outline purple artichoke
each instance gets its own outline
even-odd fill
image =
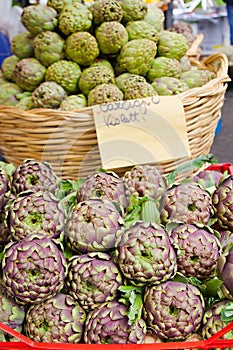
[[[67,243],[73,250],[82,253],[86,253],[92,251],[108,251],[114,249],[116,238],[126,226],[123,218],[120,214],[115,205],[109,200],[100,198],[96,199],[91,199],[80,202],[73,206],[71,211],[67,219],[65,227],[65,232]]]
[[[223,252],[219,258],[217,268],[218,266],[218,272],[221,279],[222,279],[225,286],[229,291],[229,292],[233,293],[233,250],[232,243],[231,245],[227,245],[223,248]]]
[[[221,253],[221,246],[219,241],[214,235],[208,227],[200,226],[192,224],[181,224],[171,232],[170,239],[172,245],[175,249],[177,258],[178,271],[182,273],[187,277],[195,277],[201,280],[210,278],[214,276],[216,272],[217,262],[219,257]]]
[[[212,199],[214,211],[214,214],[218,221],[218,224],[223,228],[233,230],[233,175],[229,175],[221,182],[213,194]]]
[[[58,237],[64,231],[65,217],[65,209],[62,204],[62,202],[57,199],[53,193],[40,191],[36,192],[26,191],[21,193],[9,204],[8,220],[9,230],[14,241],[19,241],[27,236],[31,234],[40,233],[52,238]]]
[[[200,170],[196,175],[191,178],[192,181],[200,184],[202,187],[207,189],[214,186],[215,187],[217,187],[220,182],[222,181],[225,176],[225,175],[220,172],[216,170]]]
[[[32,305],[28,310],[26,314],[25,327],[26,335],[35,341],[39,342],[62,343],[79,343],[82,337],[86,316],[85,312],[82,308],[71,296],[60,293],[58,293],[51,298],[36,305]]]
[[[7,173],[4,169],[0,168],[0,210],[3,209],[6,203],[7,199],[10,189],[10,181],[9,177]]]
[[[44,162],[39,162],[33,159],[26,159],[21,165],[17,167],[13,173],[12,180],[12,192],[16,193],[16,194],[27,190],[40,191],[38,190],[47,191],[54,193],[59,189],[60,183],[59,179],[48,163]]]
[[[112,260],[111,256],[105,253],[97,252],[91,252],[84,255],[70,257],[68,267],[68,273],[66,281],[67,288],[69,292],[87,312],[93,309],[101,303],[112,301],[118,296],[118,288],[123,283],[121,274],[117,265]]]
[[[144,343],[145,336],[146,332],[146,324],[143,319],[139,319],[138,323],[130,325],[128,321],[128,310],[126,306],[116,301],[112,301],[107,303],[101,304],[87,315],[87,318],[84,331],[84,342],[88,344],[138,344]]]
[[[174,221],[186,223],[191,224],[201,223],[207,225],[212,213],[212,205],[211,198],[210,194],[199,185],[195,183],[186,182],[188,183],[181,183],[170,188],[169,188],[165,194],[163,207],[161,211],[161,220],[163,224],[165,224],[170,221]]]
[[[204,304],[204,300],[201,293],[198,288],[190,284],[183,283],[179,282],[167,281],[158,285],[149,286],[146,290],[144,296],[144,318],[146,321],[149,328],[158,336],[164,339],[177,340],[184,339],[196,331],[200,328],[205,306]]]
[[[5,247],[4,254],[2,261],[2,277],[8,292],[19,302],[23,304],[37,304],[53,296],[63,288],[65,279],[67,272],[67,264],[63,252],[59,249],[54,240],[53,240],[43,235],[35,234],[29,236],[18,242],[11,242]]]
[[[132,225],[128,230],[124,231],[117,241],[117,259],[120,269],[126,278],[129,279],[132,284],[140,285],[149,284],[157,284],[165,281],[173,277],[177,270],[176,257],[175,251],[171,245],[168,235],[161,225],[154,223],[139,222]]]

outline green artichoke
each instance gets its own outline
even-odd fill
[[[123,16],[122,21],[125,23],[132,21],[143,20],[146,15],[148,12],[148,7],[147,3],[143,0],[118,0],[118,1],[121,6],[123,10]]]
[[[109,55],[116,55],[121,49],[128,41],[128,34],[126,29],[124,25],[119,22],[115,21],[110,21],[106,22],[103,22],[100,26],[96,28],[95,35],[95,36],[97,40],[100,51],[104,54]]]
[[[65,209],[61,202],[52,193],[43,191],[32,192],[28,191],[22,192],[10,203],[8,211],[8,223],[12,239],[15,241],[19,241],[29,235],[39,233],[52,238],[60,236],[64,232],[65,214]]]
[[[116,242],[117,248],[117,261],[121,271],[126,278],[133,284],[136,285],[157,284],[166,281],[175,275],[177,270],[176,255],[174,250],[171,244],[167,233],[162,226],[156,223],[136,222],[123,232]]]
[[[7,83],[2,83],[0,86],[0,103],[1,105],[10,106],[15,106],[18,102],[18,98],[16,97],[24,91],[16,84],[12,82],[5,82]]]
[[[13,55],[6,57],[3,61],[1,66],[1,70],[3,78],[10,82],[14,82],[14,70],[16,65],[20,60],[20,58],[15,55]]]
[[[175,95],[183,92],[188,90],[190,88],[189,87],[185,82],[180,79],[174,77],[168,76],[162,76],[158,78],[155,78],[151,84],[155,91],[156,91],[158,95],[165,96]]]
[[[149,39],[156,42],[157,43],[159,35],[157,30],[156,29],[153,25],[149,23],[144,20],[139,20],[137,21],[131,21],[126,24],[126,29],[128,33],[129,40],[139,39],[144,38]]]
[[[96,308],[88,313],[85,326],[84,333],[84,342],[88,344],[140,344],[144,343],[145,336],[146,332],[146,326],[145,322],[141,317],[136,324],[129,324],[128,316],[128,311],[127,306],[117,301],[112,301],[100,305]]]
[[[78,200],[81,201],[86,200],[92,198],[104,198],[117,203],[123,208],[127,207],[128,200],[126,194],[124,185],[120,177],[114,172],[104,172],[98,171],[86,177],[78,192]]]
[[[123,10],[120,4],[117,0],[96,0],[91,4],[90,9],[91,12],[93,16],[93,23],[97,26],[104,22],[112,21],[116,21],[121,22],[123,15]]]
[[[80,66],[76,63],[71,61],[63,60],[58,60],[50,65],[47,69],[45,77],[45,81],[52,81],[58,84],[63,87],[68,94],[72,94],[78,92],[78,85],[79,79],[81,75],[81,70]]]
[[[91,28],[92,24],[93,15],[92,14],[87,6],[79,2],[74,2],[74,3],[64,6],[64,7],[60,13],[58,19],[58,27],[62,33],[68,36],[73,33],[78,32],[88,31]]]
[[[93,251],[105,252],[113,250],[115,246],[116,237],[121,233],[125,226],[125,223],[123,218],[114,204],[110,200],[104,199],[97,199],[95,198],[84,201],[82,201],[73,206],[72,209],[67,218],[65,228],[65,232],[67,243],[71,248],[71,249],[80,253],[85,253]]]
[[[143,20],[154,26],[158,33],[164,30],[164,27],[165,15],[162,9],[156,4],[149,4],[148,6],[148,10]]]
[[[103,83],[105,84],[100,84],[91,90],[88,96],[88,106],[92,106],[94,105],[107,103],[111,102],[122,101],[124,96],[122,92],[116,85],[112,83],[107,83],[109,84]]]
[[[149,82],[153,82],[156,78],[159,78],[165,76],[169,77],[180,78],[182,72],[181,65],[179,61],[179,60],[168,58],[169,57],[159,56],[161,57],[156,57],[153,61],[151,68],[148,72],[147,74],[147,78]]]
[[[114,72],[110,69],[104,65],[93,65],[91,66],[86,68],[82,70],[78,84],[79,88],[85,96],[89,96],[88,95],[92,89],[94,89],[97,85],[104,84],[110,84],[115,82]]]
[[[77,63],[84,66],[88,66],[92,64],[99,55],[99,49],[98,44],[96,39],[93,35],[88,32],[83,31],[85,32],[76,32],[68,36],[65,43],[65,49],[66,55],[68,59]]]
[[[191,334],[197,331],[200,327],[205,308],[204,298],[198,288],[191,284],[171,281],[166,281],[166,282],[147,287],[144,296],[144,318],[149,328],[158,336],[163,339],[176,340],[183,340]]]
[[[38,191],[48,191],[54,194],[56,194],[60,186],[60,179],[59,179],[49,163],[44,162],[40,162],[33,159],[27,159],[21,163],[18,167],[16,167],[12,175],[12,193],[15,194],[29,190],[37,192]]]
[[[191,62],[188,56],[184,56],[180,58],[179,61],[181,66],[182,72],[188,71],[192,69],[193,65],[192,67]]]
[[[65,6],[71,4],[75,3],[76,2],[80,2],[81,4],[82,0],[47,0],[47,6],[54,8],[59,14]]]
[[[56,29],[58,21],[57,17],[57,13],[55,9],[41,4],[37,4],[35,5],[25,6],[21,14],[21,22],[27,30],[28,31],[34,36],[44,31],[53,31]]]
[[[151,67],[157,51],[157,44],[153,41],[149,39],[136,39],[130,41],[123,46],[118,56],[117,57],[117,61],[120,67],[130,73],[142,75],[146,75],[148,71]]]
[[[11,51],[13,54],[21,59],[24,58],[28,58],[33,56],[34,55],[33,42],[33,37],[30,32],[27,31],[19,33],[12,38],[10,43]]]
[[[97,307],[101,303],[112,301],[119,296],[118,288],[123,282],[119,268],[112,260],[111,256],[105,253],[97,252],[90,252],[90,253],[83,255],[71,257],[68,264],[68,273],[66,283],[69,292],[87,312]]]
[[[126,89],[131,88],[132,88],[139,83],[143,83],[146,82],[146,78],[138,74],[127,73],[123,73],[116,77],[115,82],[119,89],[124,93],[125,93]]]
[[[46,71],[46,67],[38,60],[35,58],[24,58],[19,61],[15,66],[14,73],[13,72],[14,80],[18,86],[27,91],[34,91],[44,80],[45,75]]]
[[[62,343],[79,343],[82,337],[86,318],[85,312],[79,304],[69,295],[58,293],[56,295],[36,305],[33,305],[27,310],[25,322],[25,331],[27,336],[37,342]]]
[[[17,242],[11,242],[5,247],[2,262],[2,277],[7,291],[21,304],[37,304],[54,296],[63,288],[65,279],[67,272],[67,263],[62,251],[61,251],[56,243],[50,238],[40,234],[32,234]]]
[[[233,175],[229,175],[221,182],[220,183],[217,188],[214,192],[212,198],[213,207],[214,211],[214,215],[217,219],[220,226],[220,227],[232,230],[233,228]]]
[[[161,221],[165,224],[170,221],[183,222],[181,223],[194,224],[201,223],[207,225],[210,218],[212,214],[212,203],[210,194],[200,186],[195,183],[190,183],[181,183],[170,188],[166,192],[164,198],[163,206],[161,212]]]
[[[70,111],[79,109],[87,107],[87,100],[85,96],[86,95],[80,94],[76,95],[71,95],[66,97],[61,103],[59,109],[62,110]]]
[[[36,35],[33,41],[33,45],[35,58],[37,58],[46,68],[55,62],[56,62],[65,58],[65,52],[64,47],[65,41],[58,33],[51,31],[43,31],[43,32]]]
[[[208,70],[197,69],[196,67],[193,67],[189,70],[184,72],[180,75],[180,79],[186,83],[190,88],[200,87],[207,83],[211,80],[215,78],[216,76],[214,73]]]
[[[157,95],[157,93],[150,83],[146,82],[138,82],[132,87],[127,87],[125,90],[124,95],[124,99],[127,100],[138,99],[147,97]]]
[[[17,108],[25,111],[30,110],[34,108],[34,105],[32,101],[32,96],[27,96],[19,100],[15,106]]]
[[[215,276],[216,276],[217,267],[217,263],[221,253],[221,245],[219,241],[215,236],[211,229],[206,226],[200,226],[192,224],[181,224],[171,231],[170,240],[172,245],[176,251],[178,270],[187,277],[194,277],[200,280],[207,280]]]
[[[169,30],[165,30],[161,32],[160,33],[157,45],[157,55],[175,59],[179,60],[181,57],[185,56],[186,53],[189,47],[188,41],[184,35],[179,33],[173,32],[167,31]]]
[[[38,108],[46,108],[55,109],[59,108],[60,105],[63,100],[67,97],[67,93],[63,87],[55,82],[51,81],[45,81],[47,82],[43,82],[33,91],[32,96],[32,101],[35,107]]]

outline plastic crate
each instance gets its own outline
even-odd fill
[[[169,350],[180,349],[186,350],[191,349],[223,349],[227,348],[233,349],[233,339],[221,339],[223,336],[233,329],[233,321],[221,330],[206,340],[199,341],[185,342],[170,342],[166,343],[146,344],[87,344],[78,344],[46,343],[42,343],[36,342],[15,331],[4,324],[0,323],[0,329],[15,337],[19,339],[19,342],[0,342],[0,349],[15,350],[37,350],[41,349],[48,350],[112,350],[135,350],[136,347],[139,350],[159,350],[165,349]]]

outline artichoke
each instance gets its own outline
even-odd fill
[[[95,36],[97,40],[100,51],[104,54],[109,55],[116,55],[121,49],[128,41],[128,34],[126,28],[120,22],[114,21],[109,21],[107,22],[103,22],[100,26],[96,28],[95,35]]]
[[[136,21],[131,21],[126,24],[126,29],[128,33],[129,40],[139,39],[144,38],[149,39],[156,42],[157,43],[159,35],[158,36],[158,32],[156,29],[153,25],[149,23],[144,20],[140,20]]]
[[[10,179],[6,171],[1,167],[0,168],[0,210],[4,209],[6,203],[10,193]]]
[[[120,177],[114,172],[105,172],[97,171],[87,176],[85,180],[81,186],[78,192],[78,199],[83,201],[92,198],[103,198],[108,199],[115,202],[119,204],[121,208],[125,208],[128,202],[126,194],[124,185]]]
[[[153,82],[156,78],[159,78],[165,76],[169,77],[180,78],[182,72],[181,65],[179,61],[179,60],[174,59],[162,56],[158,57],[156,57],[153,61],[151,68],[148,72],[147,74],[147,78],[149,82]]]
[[[221,253],[221,245],[219,241],[207,226],[200,226],[192,224],[181,224],[171,231],[170,240],[172,245],[176,251],[178,270],[187,277],[194,277],[200,280],[208,280],[216,275],[217,263]]]
[[[74,3],[64,6],[64,7],[60,13],[58,19],[58,26],[61,32],[67,36],[68,36],[73,33],[78,32],[88,31],[91,28],[92,24],[93,15],[92,14],[87,6],[79,2],[74,2]]]
[[[65,58],[65,54],[64,47],[65,40],[57,33],[52,31],[43,31],[43,32],[36,35],[33,41],[33,45],[35,58],[37,58],[46,68],[55,62],[56,62]]]
[[[210,218],[212,214],[212,203],[210,194],[196,183],[181,183],[168,189],[165,194],[164,199],[163,207],[161,211],[161,220],[164,224],[170,221],[176,221],[184,223],[191,224],[201,223],[207,225]]]
[[[68,94],[76,93],[78,90],[78,85],[79,79],[81,75],[81,70],[80,66],[76,63],[71,61],[63,60],[58,60],[50,65],[47,69],[45,77],[45,81],[52,81],[58,84],[63,87]]]
[[[100,305],[96,308],[88,313],[84,330],[84,342],[88,344],[140,344],[144,343],[145,336],[146,332],[146,326],[145,322],[141,317],[136,324],[129,324],[128,316],[128,311],[127,306],[117,301],[112,301]]]
[[[19,100],[15,106],[17,108],[25,111],[30,110],[34,108],[34,105],[32,101],[32,96],[27,96]]]
[[[167,186],[166,180],[158,168],[152,165],[137,165],[132,168],[124,173],[122,177],[122,181],[126,189],[126,194],[130,199],[130,196],[144,197],[144,196],[158,200],[163,196],[166,190]]]
[[[192,67],[191,62],[188,56],[184,56],[180,58],[179,61],[181,66],[182,72],[188,71],[192,69]]]
[[[142,76],[137,74],[127,73],[123,73],[116,77],[115,82],[118,87],[123,93],[125,92],[127,88],[133,88],[137,83],[146,82],[146,78]]]
[[[93,16],[93,23],[97,26],[104,22],[112,21],[116,21],[121,22],[123,15],[123,10],[120,4],[117,0],[96,0],[91,4],[90,9],[91,12]]]
[[[46,71],[46,67],[38,60],[35,58],[24,58],[19,61],[15,66],[14,73],[13,71],[14,80],[18,86],[27,91],[34,91],[44,80],[45,75]]]
[[[220,227],[228,229],[233,230],[233,175],[228,175],[218,186],[216,190],[214,192],[212,198],[213,207],[214,211],[214,215],[217,220]]]
[[[190,88],[200,87],[216,77],[216,75],[212,72],[208,70],[196,69],[198,68],[194,67],[190,69],[190,70],[182,72],[181,76],[180,74],[180,79],[186,83]]]
[[[159,32],[163,31],[164,27],[165,16],[163,10],[155,4],[151,4],[148,6],[148,10],[143,20],[150,24],[151,25],[153,25],[157,31],[158,32]]]
[[[122,101],[124,96],[122,92],[115,84],[111,83],[106,84],[104,83],[105,84],[100,84],[91,90],[88,96],[88,106],[92,106],[94,105],[101,104],[118,101]]]
[[[200,327],[205,308],[204,300],[202,295],[198,288],[193,285],[187,283],[168,281],[147,287],[144,296],[144,318],[147,323],[147,326],[158,336],[163,339],[178,340],[184,339],[193,333],[197,331]]]
[[[189,86],[183,81],[174,77],[166,76],[162,76],[162,77],[154,79],[152,83],[151,84],[154,89],[157,93],[158,95],[165,96],[175,95],[183,92],[188,90]]]
[[[1,211],[0,209],[0,233],[1,231],[0,238],[0,251],[1,253],[7,243],[9,243],[10,239],[10,232],[8,228],[7,221],[7,209],[6,211],[4,207]],[[0,259],[1,261],[1,256]]]
[[[12,55],[7,57],[2,61],[1,70],[3,78],[10,82],[14,82],[14,70],[16,65],[20,60],[20,58],[14,55]]]
[[[38,191],[48,191],[55,194],[58,190],[60,186],[60,180],[49,164],[45,162],[40,162],[33,159],[27,159],[22,162],[18,167],[16,167],[12,175],[12,193],[17,194],[21,192],[29,190],[37,192]]]
[[[232,278],[233,274],[233,270],[232,266],[233,262],[233,253],[232,242],[230,242],[229,246],[228,244],[223,247],[223,252],[220,257],[219,257],[217,266],[218,270],[219,277],[222,279],[223,283],[228,291],[232,294],[233,294],[233,280]]]
[[[65,210],[62,204],[52,193],[43,191],[32,192],[30,191],[22,192],[10,203],[8,211],[8,223],[11,236],[14,241],[19,241],[29,235],[39,233],[52,238],[60,236],[64,232]]]
[[[101,303],[112,301],[117,298],[119,292],[118,290],[119,286],[123,283],[121,274],[117,265],[112,260],[111,256],[105,253],[97,252],[91,252],[84,255],[70,257],[68,267],[68,273],[66,283],[69,292],[78,303],[82,306],[84,310],[89,311],[95,308]]]
[[[59,108],[60,105],[63,100],[67,97],[67,93],[63,87],[55,82],[51,81],[47,81],[42,83],[33,91],[32,96],[32,101],[35,107],[38,108],[48,108],[55,109]]]
[[[158,56],[162,56],[179,60],[181,57],[185,56],[186,53],[189,47],[188,41],[184,35],[179,33],[173,32],[167,31],[169,30],[165,30],[161,32],[160,33],[157,45],[157,52]]]
[[[70,111],[78,109],[85,108],[87,105],[87,100],[85,96],[86,95],[80,94],[76,95],[71,95],[66,97],[61,103],[59,109],[62,110]]]
[[[19,242],[11,242],[5,247],[2,262],[2,277],[7,291],[21,304],[37,304],[54,296],[63,288],[65,279],[67,272],[67,263],[62,251],[61,251],[56,243],[50,238],[40,234],[31,234],[30,236],[26,237]]]
[[[83,1],[79,0],[47,0],[47,6],[54,8],[59,14],[65,6],[71,4],[75,3],[76,2],[80,2],[80,3]]]
[[[157,51],[157,44],[153,41],[149,39],[136,39],[130,41],[123,46],[118,56],[117,57],[117,61],[120,67],[130,73],[142,75],[146,75],[148,71],[151,67]]]
[[[201,332],[204,339],[210,338],[213,335],[220,331],[231,322],[227,321],[223,321],[222,318],[222,313],[223,311],[226,307],[229,302],[229,300],[221,300],[223,301],[215,302],[212,306],[212,307],[205,312],[203,318],[203,323]],[[233,339],[233,332],[231,329],[231,331],[223,335],[223,339]]]
[[[132,21],[143,20],[146,15],[147,15],[148,11],[148,7],[147,3],[143,0],[118,0],[118,1],[121,6],[123,10],[123,16],[122,21],[125,23]]]
[[[167,280],[174,276],[177,270],[176,257],[175,251],[171,245],[167,232],[163,228],[162,226],[156,223],[137,222],[132,224],[129,229],[124,231],[116,241],[117,249],[117,259],[120,269],[123,274],[131,283],[136,285],[157,284]]]
[[[58,293],[56,295],[45,301],[43,301],[36,305],[33,305],[27,310],[25,322],[25,331],[27,336],[37,342],[62,343],[79,343],[82,337],[86,316],[85,312],[79,304],[69,295]]]
[[[25,317],[25,310],[24,306],[18,304],[6,291],[6,289],[4,283],[2,279],[0,279],[0,322],[17,331],[20,332],[22,331]]]
[[[37,5],[32,5],[24,7],[22,12],[21,15],[21,22],[27,30],[28,31],[34,36],[44,31],[53,31],[56,29],[58,20],[57,19],[57,13],[55,9],[41,4],[35,4]]]
[[[195,175],[191,177],[191,181],[195,182],[199,184],[204,188],[206,189],[210,189],[212,188],[216,189],[216,188],[220,182],[224,179],[225,175],[220,172],[216,170],[217,171],[211,170],[206,170],[208,169],[204,170],[201,170]]]
[[[104,65],[97,65],[93,64],[93,65],[82,70],[78,84],[79,88],[85,96],[89,96],[88,95],[92,89],[94,89],[97,85],[104,84],[110,84],[115,82],[114,72],[111,69]]]
[[[65,49],[66,55],[68,59],[77,63],[84,66],[88,66],[92,64],[99,55],[99,49],[98,44],[96,39],[93,35],[88,32],[82,31],[84,32],[76,32],[68,36],[65,43]]]
[[[157,93],[153,87],[147,82],[138,82],[132,87],[127,87],[125,90],[124,95],[124,99],[127,100],[138,99],[147,97],[157,95]]]
[[[115,246],[116,237],[121,233],[125,226],[125,223],[123,218],[114,204],[110,200],[104,199],[90,199],[85,201],[82,201],[73,206],[71,211],[66,221],[65,229],[65,233],[68,245],[71,249],[80,253],[85,253],[93,251],[105,252],[113,250]]]
[[[0,103],[1,105],[10,106],[15,106],[18,102],[18,98],[16,97],[24,91],[16,84],[12,82],[8,82],[0,84]]]
[[[33,37],[30,32],[26,31],[24,32],[18,33],[18,34],[14,36],[11,40],[11,51],[13,54],[21,59],[24,58],[28,58],[33,56],[34,55],[33,42]]]

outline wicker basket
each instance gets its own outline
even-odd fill
[[[18,166],[25,159],[32,158],[49,162],[60,177],[74,179],[87,176],[101,166],[101,161],[96,132],[92,108],[88,107],[77,111],[68,112],[50,109],[35,109],[28,111],[23,111],[13,107],[0,106],[1,151],[6,161]],[[184,108],[187,126],[188,138],[192,159],[208,154],[214,139],[216,126],[221,116],[221,109],[223,105],[225,93],[229,79],[228,73],[228,60],[224,54],[219,53],[210,56],[195,64],[208,69],[218,74],[216,78],[199,88],[194,88],[178,95],[182,102]],[[166,175],[189,160],[187,159],[175,159],[158,164]],[[127,168],[113,169],[121,175]]]

